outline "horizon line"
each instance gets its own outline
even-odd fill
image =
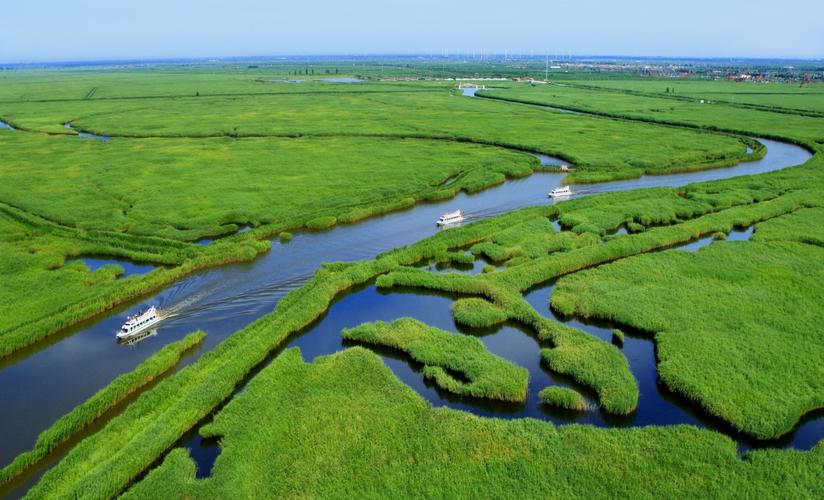
[[[295,54],[251,55],[176,57],[137,57],[86,59],[54,59],[32,60],[0,61],[0,65],[9,66],[66,65],[82,66],[87,65],[128,64],[171,64],[185,62],[200,62],[211,63],[223,61],[244,61],[282,59],[320,58],[326,57],[345,58],[373,58],[382,57],[448,59],[453,58],[516,58],[539,59],[549,57],[561,62],[579,60],[590,58],[594,59],[680,61],[744,62],[751,61],[783,61],[824,62],[824,57],[754,56],[683,56],[607,54],[593,54],[527,53],[503,51],[505,52],[464,52],[442,53],[429,52],[407,53],[317,53]]]

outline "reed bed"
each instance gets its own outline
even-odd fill
[[[460,395],[506,401],[526,401],[529,371],[490,353],[478,339],[468,336],[456,335],[431,327],[411,318],[403,318],[389,323],[378,322],[365,324],[340,332],[344,339],[361,343],[388,347],[402,351],[416,361],[425,365],[424,374],[443,389]],[[465,381],[456,378],[453,373],[459,374]]]
[[[820,475],[823,448],[804,453],[775,450],[752,450],[743,461],[737,454],[736,443],[721,434],[684,425],[610,430],[586,425],[557,426],[537,419],[489,419],[446,408],[434,408],[392,374],[375,354],[357,347],[304,364],[298,349],[286,350],[200,431],[203,436],[220,437],[221,452],[207,480],[195,479],[195,465],[184,449],[175,449],[160,465],[125,493],[129,500],[163,497],[208,498],[258,497],[261,491],[272,497],[303,495],[326,497],[415,496],[428,497],[544,497],[548,492],[563,497],[726,497],[731,492],[744,497],[816,497],[821,488]]]
[[[557,386],[552,386],[544,389],[539,393],[539,397],[542,404],[546,405],[574,411],[585,411],[587,407],[586,401],[581,394],[574,390],[569,388]]]

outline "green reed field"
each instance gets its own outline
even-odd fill
[[[195,463],[180,448],[169,454],[163,463],[124,495],[128,498],[216,498],[257,495],[338,497],[343,496],[482,497],[683,497],[772,495],[805,498],[821,494],[820,473],[823,449],[805,453],[770,450],[751,453],[745,461],[737,456],[734,443],[723,435],[686,426],[652,427],[631,430],[605,429],[579,425],[559,426],[531,419],[513,420],[487,419],[448,409],[433,409],[414,392],[398,381],[376,356],[357,347],[307,365],[296,350],[288,350],[254,379],[245,392],[234,399],[202,433],[221,438],[221,452],[208,479],[195,480]]]
[[[590,85],[602,88],[649,94],[658,94],[665,97],[673,97],[711,101],[758,107],[773,108],[778,111],[824,113],[824,85],[818,83],[801,85],[793,84],[758,83],[677,79],[675,80],[621,80],[577,81],[569,83]]]
[[[819,358],[824,340],[814,314],[824,307],[820,287],[824,166],[816,92],[776,86],[708,105],[656,93],[670,81],[610,83],[611,89],[594,89],[595,82],[535,87],[511,82],[476,99],[460,97],[444,82],[288,83],[267,81],[295,77],[289,73],[232,67],[216,71],[97,71],[0,73],[0,118],[26,131],[0,131],[0,303],[0,355],[5,355],[70,325],[203,268],[256,257],[270,248],[270,239],[296,230],[319,229],[491,186],[541,168],[524,150],[558,155],[573,163],[575,178],[594,180],[722,166],[742,160],[748,141],[734,134],[758,134],[803,144],[816,154],[804,167],[689,186],[604,194],[515,211],[448,231],[366,261],[325,265],[303,286],[281,299],[275,308],[186,367],[160,381],[73,448],[30,492],[30,497],[200,497],[253,496],[261,491],[303,496],[390,494],[461,497],[480,490],[495,495],[685,496],[766,495],[801,498],[821,496],[822,445],[809,451],[761,450],[738,455],[735,442],[719,433],[683,425],[608,430],[582,425],[557,426],[529,419],[505,421],[431,407],[395,377],[365,345],[307,364],[294,349],[277,354],[287,340],[322,317],[336,297],[374,280],[385,291],[408,286],[459,294],[452,313],[464,325],[518,322],[540,339],[543,367],[593,392],[599,412],[630,415],[640,402],[638,384],[620,347],[553,320],[522,298],[529,289],[561,278],[552,303],[556,310],[606,318],[647,331],[657,344],[661,382],[697,408],[752,436],[771,439],[789,432],[807,412],[824,406]],[[379,337],[433,363],[428,375],[461,391],[494,372],[492,386],[520,387],[520,369],[461,339],[416,323],[408,329],[421,341],[414,347],[391,339],[390,326]],[[194,464],[178,441],[194,427],[204,436],[220,436],[221,453],[209,479],[195,480]],[[91,272],[81,263],[65,264],[66,258],[92,252],[162,265],[148,275],[120,278],[117,265]],[[476,276],[418,270],[424,262],[466,262],[466,250],[504,266]],[[716,242],[695,254],[665,248],[751,224],[757,227],[751,242]],[[555,387],[544,392],[546,403],[580,409],[583,398],[570,388]],[[755,88],[699,82],[692,91],[726,93]],[[576,115],[504,99],[588,110],[602,116]],[[108,143],[75,137],[76,129],[114,135]],[[218,238],[207,247],[192,243],[205,236]],[[465,374],[471,381],[459,381],[447,369]],[[781,107],[782,91],[794,97]],[[625,226],[630,235],[609,234]]]
[[[461,97],[449,89],[441,87],[437,92],[369,91],[371,84],[351,84],[340,93],[326,92],[289,93],[274,95],[196,97],[157,99],[55,103],[17,103],[3,105],[0,114],[5,120],[22,128],[65,133],[63,123],[69,121],[78,129],[105,135],[132,137],[170,137],[337,136],[358,135],[449,139],[501,145],[562,156],[583,170],[609,170],[614,177],[638,176],[637,168],[660,172],[729,164],[743,158],[746,147],[733,137],[590,117],[576,117],[544,110]],[[291,88],[300,84],[279,84]],[[435,90],[431,85],[420,89]]]
[[[659,375],[665,384],[746,432],[765,438],[788,433],[803,413],[824,406],[824,368],[816,361],[824,358],[824,333],[818,324],[824,290],[821,285],[824,272],[821,247],[791,242],[775,241],[767,243],[735,242],[715,242],[695,253],[668,251],[631,258],[561,279],[553,298],[553,306],[563,313],[604,318],[656,333]]]
[[[607,177],[637,175],[639,164],[660,171],[713,167],[737,162],[746,146],[736,137],[594,117],[572,117],[544,110],[457,96],[444,82],[282,83],[275,77],[229,70],[222,72],[43,72],[3,73],[0,117],[25,131],[0,130],[4,164],[0,172],[0,198],[9,235],[0,245],[0,273],[5,283],[0,318],[0,354],[5,355],[79,321],[163,285],[195,269],[253,257],[268,248],[269,236],[291,229],[322,229],[430,200],[449,198],[461,190],[473,192],[540,169],[536,158],[513,149],[537,150],[571,159],[577,168]],[[67,257],[94,253],[177,267],[157,270],[149,276],[118,280],[114,266],[90,274],[80,263],[62,267]],[[76,127],[105,128],[105,133],[154,136],[147,138],[114,137],[107,142],[80,138],[62,125],[69,121]],[[245,226],[256,228],[254,233],[208,250],[187,243],[201,238],[230,235]],[[55,293],[28,293],[45,288]]]
[[[793,106],[800,107],[799,111],[770,110],[768,106],[758,109],[741,108],[713,101],[701,103],[699,98],[683,99],[658,93],[627,93],[599,87],[602,82],[586,82],[586,87],[570,83],[533,86],[523,85],[502,90],[492,90],[481,93],[487,97],[558,106],[637,120],[681,124],[706,129],[734,130],[756,135],[770,136],[812,143],[824,143],[824,116],[809,116],[804,109],[814,109],[824,94],[808,91],[792,94],[797,98]],[[678,86],[678,82],[660,81],[655,83],[659,86]],[[819,85],[820,92],[824,92],[824,86]],[[769,94],[777,98],[782,96],[777,94]]]
[[[807,175],[818,159],[805,168],[765,175],[763,184],[752,184],[749,202],[739,198],[735,205],[711,204],[706,200],[724,201],[724,187],[742,194],[742,180],[736,179],[693,187],[704,199],[693,204],[705,207],[706,214],[666,227],[651,227],[640,234],[606,237],[601,244],[581,247],[572,251],[553,251],[529,262],[513,263],[503,271],[477,277],[451,274],[436,275],[405,267],[443,255],[450,250],[485,241],[497,233],[507,233],[514,242],[513,230],[521,226],[524,238],[532,234],[535,220],[558,216],[560,211],[574,212],[578,200],[552,207],[525,209],[439,234],[422,242],[361,263],[328,265],[318,271],[310,282],[281,300],[276,310],[229,338],[199,361],[161,382],[95,435],[76,446],[58,466],[47,473],[32,493],[37,496],[54,494],[108,496],[124,490],[134,478],[158,459],[182,434],[233,393],[235,386],[260,362],[292,334],[321,316],[336,295],[375,277],[391,271],[378,282],[380,286],[411,285],[482,296],[508,311],[511,317],[533,327],[553,345],[542,353],[551,369],[571,376],[600,392],[603,407],[626,400],[621,391],[622,372],[631,377],[617,347],[544,318],[523,301],[515,291],[582,269],[640,254],[716,232],[769,219],[768,223],[809,209],[820,199],[817,192],[799,185],[790,193],[776,193],[757,202],[752,196],[774,181],[792,187],[791,177],[808,184],[819,177]],[[660,459],[679,469],[695,466],[694,456],[722,456],[727,452],[734,464],[757,464],[767,456],[780,461],[773,473],[821,466],[820,448],[810,452],[776,451],[749,453],[745,462],[736,457],[734,443],[716,433],[685,427],[653,427],[642,431],[600,430],[582,426],[580,431],[622,439],[641,431],[640,443],[651,443],[646,433],[662,433],[668,437],[661,446],[669,453],[685,453]],[[714,465],[696,472],[702,485],[732,482],[736,474]],[[803,472],[776,482],[804,496],[815,496],[815,486],[809,485]],[[591,478],[584,480],[581,487],[595,488],[609,477],[607,470],[593,469]],[[615,449],[600,449],[601,463],[625,462]],[[690,474],[691,479],[671,483],[674,492],[691,492],[697,476]],[[278,458],[264,453],[248,470],[262,470]],[[580,433],[560,447],[570,454],[579,453]],[[163,475],[169,495],[176,496],[188,491]],[[774,483],[750,478],[751,491],[768,491]],[[749,365],[751,377],[764,377],[764,363]],[[729,363],[730,350],[714,349],[719,364]],[[351,418],[336,422],[327,429],[351,429]],[[170,456],[191,472],[188,460],[177,451]],[[376,390],[385,395],[393,394],[382,381],[374,381]],[[634,209],[654,215],[656,209],[643,203]],[[377,399],[367,396],[368,407],[385,408]],[[773,400],[762,410],[766,416],[778,408]],[[740,395],[740,387],[728,386],[730,399]],[[533,431],[523,431],[525,438],[543,440]],[[219,463],[207,485],[217,482]],[[710,379],[704,390],[720,390]],[[350,385],[361,379],[343,375]],[[393,433],[399,447],[408,443]],[[615,193],[591,199],[610,200]],[[476,419],[457,412],[462,421]],[[783,342],[789,339],[775,336],[773,342]],[[271,481],[282,478],[275,469]],[[238,472],[230,475],[235,478],[249,477]],[[479,442],[494,444],[486,435]],[[651,470],[663,466],[652,460]],[[266,402],[267,409],[280,406]],[[558,464],[553,457],[545,464]],[[733,404],[742,405],[747,402],[739,399]],[[307,411],[317,416],[317,407]],[[781,281],[776,287],[791,285]],[[357,386],[355,393],[366,392]],[[558,432],[573,432],[565,427]]]

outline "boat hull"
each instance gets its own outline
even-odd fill
[[[569,190],[564,190],[566,191],[552,191],[548,193],[548,197],[553,198],[566,198],[572,196],[573,193]]]
[[[122,332],[117,332],[116,336],[119,340],[132,338],[151,328],[162,320],[162,317],[159,316],[154,319],[144,324],[137,328],[126,333]]]
[[[466,218],[459,218],[455,219],[451,219],[446,221],[440,221],[440,220],[436,222],[436,225],[441,226],[446,226],[456,224],[463,222]]]

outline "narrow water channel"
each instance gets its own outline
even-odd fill
[[[78,137],[83,138],[90,139],[94,139],[105,142],[111,138],[108,136],[104,136],[85,132],[79,131],[77,133]],[[70,122],[63,124],[64,128],[71,129],[75,129]]]
[[[0,466],[9,463],[17,454],[30,448],[43,429],[122,373],[126,373],[170,341],[178,340],[194,329],[204,329],[208,334],[200,353],[210,349],[231,334],[273,309],[281,296],[302,285],[322,262],[363,260],[397,247],[410,244],[437,232],[434,222],[445,211],[460,209],[469,214],[469,221],[495,216],[519,208],[548,203],[547,192],[561,184],[564,174],[534,174],[473,195],[461,194],[450,200],[428,204],[320,232],[297,233],[289,243],[275,242],[271,250],[253,262],[227,266],[196,273],[143,300],[128,304],[103,317],[95,318],[0,363],[0,392],[3,398],[3,410],[0,414]],[[679,186],[689,183],[771,171],[803,163],[811,154],[795,145],[760,139],[769,149],[764,159],[724,169],[658,176],[586,186],[573,186],[573,191],[586,194],[660,186]],[[384,294],[375,291],[350,295],[341,301],[364,301],[358,309],[369,317],[349,312],[354,322],[396,318],[399,309],[388,303],[403,298],[403,315],[424,315],[423,308],[429,305],[433,316],[417,316],[430,324],[454,331],[446,298],[409,294]],[[113,332],[136,310],[156,303],[175,314],[159,325],[158,333],[131,347],[116,344]],[[508,325],[492,336],[482,337],[496,354],[513,357],[536,374],[544,370],[537,365],[538,343],[514,325]],[[439,395],[435,389],[427,386],[419,375],[406,377],[403,372],[415,369],[405,360],[386,357],[392,369],[429,400],[465,406],[470,411],[500,413],[498,408],[488,409]],[[340,349],[340,335],[305,336],[321,343],[315,347],[309,340],[299,342],[308,360],[329,341]],[[533,410],[541,418],[560,419],[529,404],[510,413],[516,417]],[[636,415],[634,422],[669,423],[666,417]],[[567,419],[597,423],[607,417],[587,414]],[[554,378],[546,372],[543,379],[533,376],[535,387]],[[629,338],[624,348],[629,357],[634,355],[631,346],[635,339]],[[197,356],[189,356],[182,364],[192,363]],[[651,342],[638,340],[652,350]],[[652,359],[648,352],[637,356]]]

